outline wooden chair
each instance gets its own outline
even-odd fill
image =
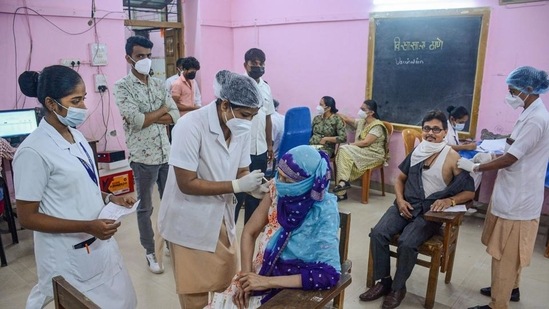
[[[99,309],[101,308],[88,298],[69,283],[61,276],[57,276],[52,278],[54,298],[55,308],[58,309]]]
[[[420,131],[413,129],[405,129],[402,131],[402,135],[405,149],[405,153],[406,157],[409,153],[411,153],[415,146],[415,144],[416,138],[420,143],[422,140],[422,135]]]
[[[333,305],[328,308],[334,308],[343,309],[344,299],[344,289],[349,286],[352,280],[351,275],[352,262],[348,259],[348,255],[351,215],[350,212],[340,211],[340,233],[339,246],[340,260],[342,264],[341,269],[341,277],[336,286],[328,290],[320,291],[307,291],[299,289],[285,289],[281,291],[259,308],[263,309],[274,308],[297,309],[318,309],[325,308],[333,299]]]
[[[382,196],[385,196],[385,188],[384,167],[384,163],[381,164],[370,169],[365,172],[362,177],[362,190],[361,201],[363,204],[367,204],[369,199],[369,195],[371,175],[373,170],[380,169]],[[390,142],[390,138],[393,132],[393,126],[390,122],[383,121],[384,124],[388,131],[387,142],[388,143]]]
[[[433,308],[435,300],[439,271],[445,274],[445,283],[448,284],[451,280],[455,255],[457,244],[459,229],[464,213],[453,213],[445,212],[435,213],[430,211],[424,214],[425,220],[444,223],[442,228],[441,226],[441,231],[422,244],[417,251],[422,255],[418,257],[416,264],[424,267],[429,268],[429,274],[426,294],[424,307],[428,309]],[[367,287],[372,287],[374,283],[373,276],[373,270],[372,247],[370,243],[367,277]],[[399,235],[396,235],[391,239],[390,246],[398,247],[398,239]],[[391,257],[397,257],[396,248],[390,251]],[[431,257],[423,260],[422,256]]]

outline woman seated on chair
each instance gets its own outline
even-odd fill
[[[338,235],[339,223],[339,214],[335,196],[327,191],[330,179],[329,159],[324,152],[316,150],[310,146],[303,145],[292,149],[282,156],[274,179],[270,184],[270,190],[245,226],[241,238],[241,270],[232,286],[234,294],[233,300],[238,308],[255,308],[268,300],[283,288],[297,288],[307,290],[325,290],[334,287],[338,282],[341,270]],[[253,255],[256,240],[259,235],[259,248],[254,260]]]
[[[379,120],[379,116],[377,112],[377,103],[373,100],[365,100],[358,113],[358,120],[344,115],[340,115],[347,124],[356,129],[355,142],[347,145],[340,145],[336,158],[337,171],[336,180],[336,186],[333,191],[336,193],[339,201],[347,199],[346,190],[350,188],[350,182],[359,178],[363,175],[365,171],[384,163],[388,160],[388,132],[383,122]]]
[[[347,138],[345,128],[345,124],[337,113],[338,111],[334,98],[327,96],[321,98],[317,111],[318,115],[314,117],[312,124],[312,136],[309,142],[310,145],[318,145],[318,149],[325,151],[331,159],[335,154],[335,148],[337,144],[346,142]]]
[[[465,141],[461,142],[459,140],[458,131],[462,131],[465,127],[465,123],[469,120],[469,113],[465,107],[461,106],[458,107],[450,106],[447,108],[448,114],[448,133],[445,138],[448,145],[452,147],[455,151],[466,150],[475,150],[477,146],[475,142],[470,140]]]

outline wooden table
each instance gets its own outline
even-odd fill
[[[323,308],[347,287],[352,281],[350,273],[343,273],[337,285],[333,288],[329,290],[317,291],[319,290],[311,291],[307,291],[299,289],[285,289],[281,291],[266,303],[259,307],[263,309],[269,308],[288,309],[306,309]]]

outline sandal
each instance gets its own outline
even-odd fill
[[[351,187],[350,183],[347,181],[343,181],[344,183],[344,185],[342,186],[338,184],[338,185],[334,187],[333,192],[339,192],[345,190],[352,188]]]
[[[337,196],[337,200],[338,202],[342,201],[347,200],[348,197],[347,194],[343,194],[345,195],[335,195]]]

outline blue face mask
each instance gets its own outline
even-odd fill
[[[279,196],[281,197],[294,196],[298,196],[306,193],[312,189],[312,185],[315,177],[310,177],[299,182],[289,183],[282,182],[278,177],[278,171],[277,171],[274,178],[275,184],[276,189]]]
[[[61,116],[54,111],[53,111],[56,115],[58,119],[62,124],[66,126],[75,127],[81,124],[85,121],[87,114],[87,109],[83,109],[79,108],[71,107],[68,108],[62,105],[58,102],[54,100],[57,104],[68,111],[66,116],[65,117]]]

